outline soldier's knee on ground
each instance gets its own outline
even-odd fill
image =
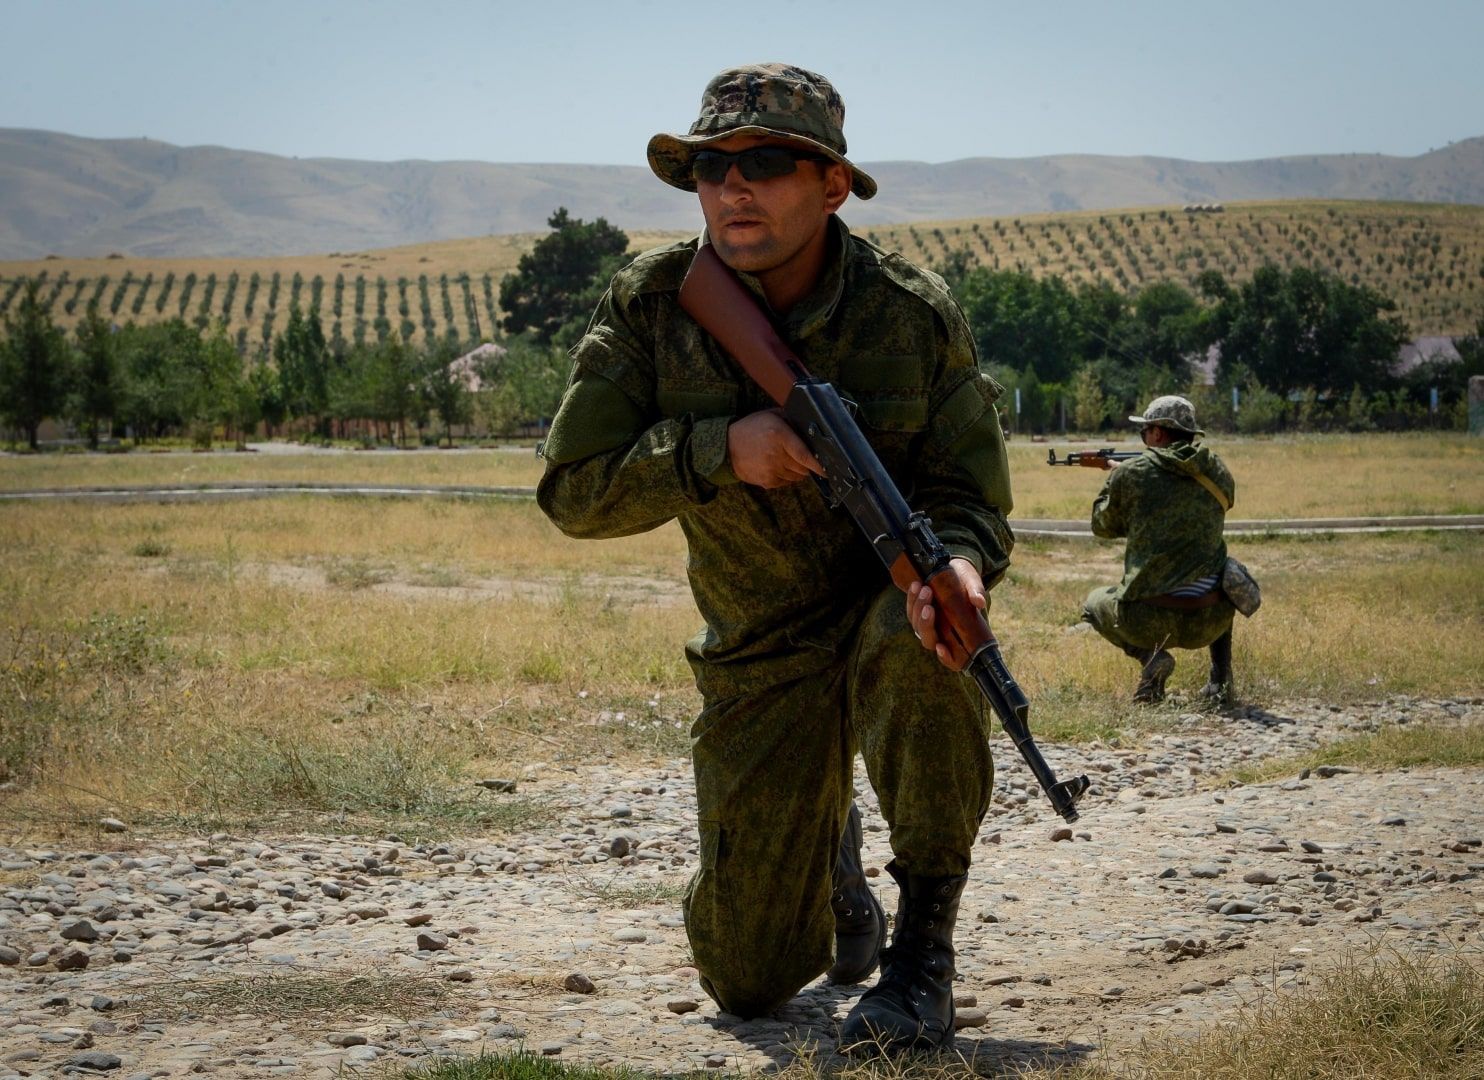
[[[702,969],[699,978],[700,985],[723,1011],[747,1019],[767,1015],[791,999],[810,980],[796,981],[796,977],[790,973],[786,981],[770,983],[757,975],[741,979],[729,978],[727,972]]]

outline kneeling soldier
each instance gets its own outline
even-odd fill
[[[1092,533],[1103,538],[1127,538],[1123,578],[1118,585],[1093,589],[1084,603],[1082,618],[1142,666],[1133,701],[1145,703],[1160,702],[1175,664],[1169,648],[1210,648],[1210,679],[1199,693],[1204,699],[1223,699],[1230,694],[1233,605],[1219,586],[1228,555],[1223,537],[1224,519],[1234,500],[1234,479],[1217,455],[1195,441],[1205,433],[1196,426],[1193,404],[1185,398],[1174,395],[1157,397],[1141,415],[1128,418],[1140,427],[1145,453],[1114,468],[1092,508]]]

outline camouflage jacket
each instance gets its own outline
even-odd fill
[[[1130,601],[1161,595],[1202,577],[1220,572],[1227,558],[1223,534],[1225,510],[1194,475],[1205,475],[1232,503],[1235,488],[1233,478],[1218,456],[1205,446],[1186,445],[1146,449],[1141,456],[1115,467],[1093,505],[1090,527],[1096,536],[1107,538],[1127,537],[1123,576],[1117,596]]]
[[[709,698],[738,693],[822,670],[852,634],[870,599],[889,581],[883,568],[848,516],[830,510],[812,481],[771,490],[738,483],[728,464],[726,431],[732,420],[773,404],[678,305],[677,292],[696,249],[696,239],[646,253],[617,274],[573,353],[570,380],[542,451],[547,466],[537,492],[541,508],[563,532],[579,538],[638,534],[677,517],[688,543],[690,585],[706,627],[686,648],[700,688]],[[851,235],[835,217],[830,258],[816,288],[776,324],[810,371],[859,403],[861,427],[912,507],[928,513],[940,538],[953,554],[972,559],[990,586],[1004,574],[1013,540],[1006,519],[1011,503],[1005,452],[994,402],[1002,388],[978,369],[973,343],[958,307],[940,279]],[[745,273],[740,277],[766,307],[758,282]]]

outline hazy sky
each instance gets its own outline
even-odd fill
[[[850,154],[860,161],[1017,157],[1067,152],[1161,155],[1209,161],[1324,152],[1415,154],[1484,132],[1484,0],[1152,2],[932,2],[928,0],[722,4],[674,0],[527,0],[220,2],[216,0],[5,0],[0,10],[9,40],[0,69],[0,126],[42,128],[95,137],[147,136],[183,145],[214,144],[294,156],[640,164],[650,134],[688,128],[707,78],[725,66],[780,59],[826,73],[846,100]]]

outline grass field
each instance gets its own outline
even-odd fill
[[[1174,280],[1190,286],[1204,269],[1218,269],[1231,280],[1245,280],[1263,262],[1328,269],[1348,281],[1373,286],[1394,299],[1414,335],[1469,333],[1484,310],[1484,207],[1436,204],[1302,201],[1228,204],[1223,213],[1187,213],[1178,208],[1075,212],[866,228],[865,236],[924,265],[939,263],[953,250],[966,249],[980,266],[1065,276],[1073,282],[1104,279],[1130,291],[1153,281]],[[375,320],[384,318],[394,331],[407,322],[419,342],[454,329],[465,342],[491,336],[498,317],[498,284],[540,235],[520,233],[381,250],[267,259],[52,259],[0,263],[0,314],[6,310],[23,279],[44,275],[43,295],[60,326],[72,327],[94,299],[114,322],[221,318],[243,346],[255,345],[285,326],[291,305],[320,310],[327,336],[374,335]],[[635,231],[629,235],[636,252],[688,234]]]
[[[528,502],[291,497],[208,504],[17,503],[0,506],[0,768],[20,782],[5,808],[19,820],[56,826],[113,811],[140,822],[191,828],[270,821],[280,814],[321,815],[343,830],[391,820],[402,830],[503,829],[546,813],[541,805],[479,803],[467,781],[478,769],[494,776],[527,762],[618,751],[641,758],[685,753],[687,725],[697,703],[680,645],[700,623],[684,581],[685,554],[678,526],[608,542],[567,541]],[[1350,703],[1395,694],[1473,694],[1484,690],[1484,537],[1470,532],[1239,539],[1232,547],[1264,582],[1264,609],[1236,635],[1237,691],[1257,703],[1302,696]],[[1176,712],[1134,710],[1124,702],[1133,673],[1127,660],[1077,626],[1079,603],[1090,588],[1118,578],[1122,547],[1104,542],[1025,538],[994,601],[993,619],[1046,738],[1079,740],[1141,730]],[[1295,454],[1282,443],[1233,443],[1233,456],[1277,514],[1330,505],[1309,493],[1340,477],[1380,475],[1378,460],[1398,459],[1396,482],[1370,485],[1366,513],[1408,512],[1457,504],[1479,509],[1478,449],[1459,438],[1336,440],[1327,453]],[[115,467],[184,468],[210,462],[383,468],[378,481],[410,480],[396,470],[488,468],[517,455],[483,454],[359,454],[309,459],[232,456],[20,457],[3,461],[7,484],[32,487],[26,469],[70,468],[70,483],[99,482]],[[1017,447],[1017,472],[1050,510],[1088,503],[1101,477],[1036,464],[1040,446]],[[1170,685],[1185,698],[1205,679],[1202,658],[1183,660]],[[1428,482],[1427,461],[1454,460],[1453,471]],[[1337,452],[1365,466],[1333,470]]]
[[[1049,1069],[1032,1065],[992,1075],[1034,1080],[1250,1080],[1257,1078],[1336,1080],[1367,1077],[1408,1080],[1437,1077],[1475,1078],[1484,1070],[1484,978],[1475,956],[1347,955],[1326,964],[1296,993],[1263,997],[1241,1010],[1230,1023],[1212,1024],[1195,1038],[1152,1038],[1117,1063],[1098,1061]],[[407,1080],[642,1080],[644,1074],[631,1069],[567,1064],[523,1050],[413,1066],[404,1073]],[[974,1080],[985,1074],[982,1063],[947,1055],[857,1060],[843,1067],[809,1056],[772,1074],[782,1080]]]
[[[1459,434],[1325,435],[1260,438],[1219,437],[1210,440],[1238,479],[1237,503],[1230,516],[1240,518],[1484,513],[1484,442]],[[0,491],[106,485],[195,484],[250,481],[495,486],[531,486],[540,478],[541,464],[529,447],[487,450],[403,452],[381,451],[319,455],[147,453],[105,455],[63,454],[0,456]],[[1109,445],[1136,450],[1138,443],[1035,442],[1014,438],[1009,446],[1017,519],[1084,519],[1106,475],[1096,470],[1045,466],[1046,451]]]

